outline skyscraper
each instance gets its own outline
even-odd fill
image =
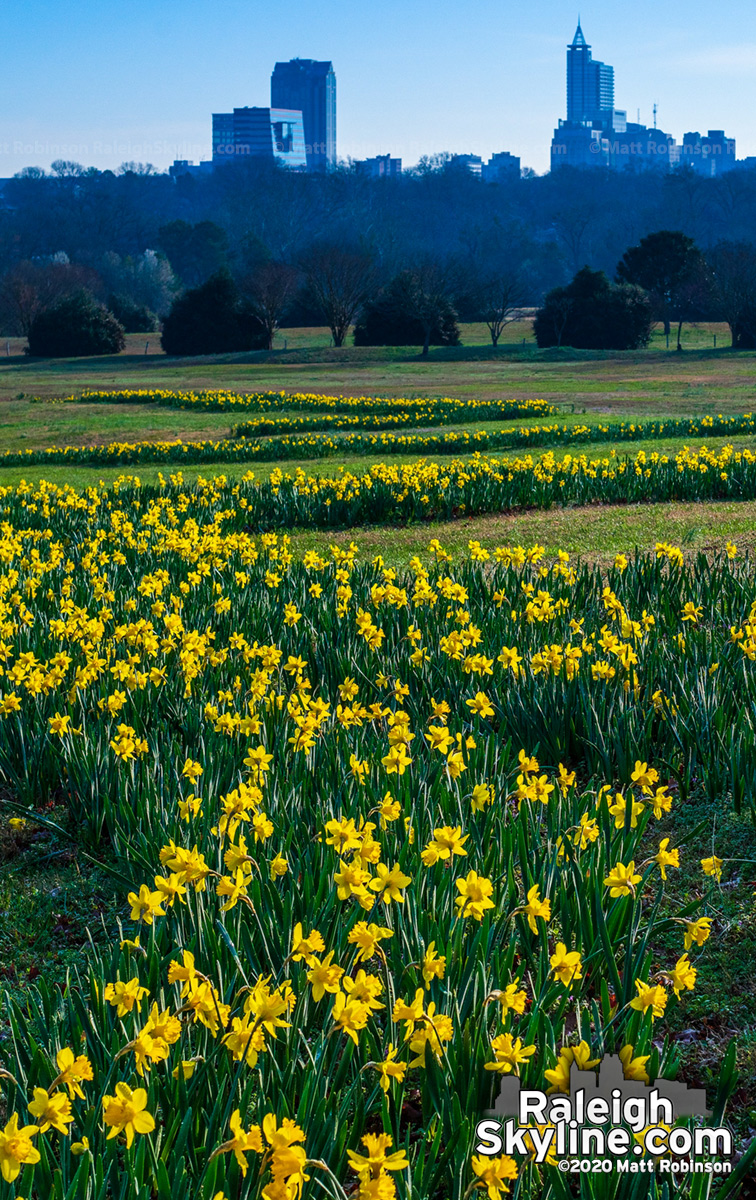
[[[336,164],[336,78],[332,63],[297,58],[289,61],[276,63],[271,79],[271,107],[302,111],[308,170],[324,170]]]
[[[584,38],[580,23],[578,23],[576,33],[567,51],[567,120],[576,123],[611,120],[614,107],[614,74],[613,67],[592,59],[591,48]]]

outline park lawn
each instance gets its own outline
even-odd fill
[[[234,436],[234,427],[249,415],[242,410],[228,412],[171,408],[155,404],[57,403],[25,398],[0,403],[0,451],[42,449],[57,446],[157,440],[217,440]],[[486,421],[480,420],[452,425],[430,427],[428,431],[441,433],[456,430],[512,428],[539,423],[522,418],[506,423],[500,415]],[[600,414],[577,415],[571,412],[572,405],[563,408],[557,417],[549,418],[547,422],[591,424],[604,420]],[[331,429],[334,436],[359,431],[358,426]],[[419,427],[398,427],[397,432],[420,432]],[[291,414],[297,417],[304,415],[300,410],[291,409]],[[285,415],[288,409],[276,409],[277,415]]]
[[[683,839],[702,821],[716,833],[716,851],[728,860],[728,875],[716,898],[712,936],[697,964],[696,986],[684,1005],[659,1022],[657,1037],[671,1036],[678,1046],[685,1083],[714,1092],[719,1068],[730,1040],[737,1035],[740,1083],[728,1117],[743,1145],[750,1135],[756,1103],[756,984],[752,967],[756,946],[756,919],[751,898],[756,867],[756,831],[749,817],[733,812],[730,805],[693,794],[660,825],[657,833],[683,845],[680,870],[672,873],[669,894],[681,905],[699,897],[703,888],[697,843],[687,847]],[[104,946],[119,938],[118,919],[124,913],[124,887],[115,862],[94,863],[76,843],[76,830],[66,830],[65,813],[51,809],[19,833],[0,825],[0,980],[18,999],[43,976],[50,990],[64,992],[68,970],[86,971],[90,941]],[[426,552],[429,539],[437,536],[444,546],[462,558],[472,537],[492,548],[498,544],[545,544],[548,554],[560,549],[603,562],[616,550],[651,549],[656,540],[669,540],[688,550],[722,548],[725,534],[736,540],[741,551],[753,545],[756,528],[756,502],[584,508],[497,516],[395,530],[381,527],[293,535],[293,548],[298,555],[313,547],[326,553],[330,543],[358,543],[361,560],[380,553],[388,564],[406,566],[412,554]],[[670,957],[679,949],[679,932],[673,931],[662,948]]]
[[[294,531],[291,544],[298,553],[312,548],[327,556],[330,545],[347,546],[353,541],[359,546],[361,559],[381,555],[388,566],[405,567],[414,555],[424,556],[432,538],[458,557],[466,555],[469,541],[478,540],[490,550],[501,545],[543,545],[550,556],[560,551],[606,566],[618,554],[652,550],[659,540],[681,546],[686,554],[698,551],[723,552],[727,541],[734,541],[739,551],[756,550],[756,501],[728,502],[676,503],[613,506],[593,506],[497,514],[452,521],[412,525],[390,530],[390,538],[384,527],[362,527],[336,531],[304,530]]]
[[[19,830],[0,819],[0,987],[20,996],[24,988],[43,977],[49,988],[64,991],[69,971],[81,966],[89,943],[109,945],[118,935],[117,921],[122,912],[121,879],[111,873],[110,864],[96,862],[82,850],[63,806]],[[12,798],[0,793],[0,802]]]
[[[155,404],[119,405],[38,402],[28,399],[0,403],[0,451],[38,449],[59,446],[154,440],[219,440],[230,436],[235,417],[227,412],[195,411],[166,408]]]
[[[696,985],[685,1006],[671,1011],[658,1032],[673,1038],[681,1057],[681,1075],[690,1086],[714,1090],[728,1044],[736,1037],[739,1087],[729,1107],[729,1118],[744,1144],[753,1134],[756,1112],[756,981],[752,967],[756,950],[756,914],[752,901],[753,881],[756,876],[756,830],[750,817],[718,801],[712,802],[699,795],[689,795],[682,810],[674,813],[658,827],[659,838],[668,836],[675,845],[700,824],[710,828],[719,853],[730,860],[732,873],[725,886],[720,886],[713,916],[713,935],[707,944],[710,952],[698,960]],[[683,905],[701,895],[699,860],[684,846],[680,854],[680,871],[670,872],[670,895]],[[666,948],[675,946],[675,934],[670,932]]]
[[[739,552],[756,551],[756,501],[605,506],[528,511],[389,529],[380,526],[339,531],[291,531],[294,553],[357,542],[361,561],[380,554],[388,566],[405,567],[416,553],[427,559],[428,542],[435,537],[458,558],[464,556],[473,538],[491,549],[498,545],[543,545],[549,555],[561,550],[604,565],[619,552],[651,551],[657,541],[673,542],[686,552],[721,552],[727,540],[736,542]],[[686,1083],[713,1089],[727,1043],[737,1034],[741,1084],[730,1116],[744,1139],[753,1123],[756,1106],[756,988],[752,967],[756,946],[756,923],[750,898],[756,870],[756,833],[749,819],[693,796],[659,831],[676,842],[701,820],[716,828],[718,852],[743,864],[735,866],[722,890],[708,954],[701,957],[695,994],[658,1029],[678,1039]],[[18,995],[42,974],[51,986],[64,989],[67,969],[85,966],[89,934],[96,943],[114,940],[121,903],[118,880],[80,854],[73,839],[33,825],[21,835],[0,834],[0,961],[11,965],[0,972],[0,981]],[[533,364],[554,380],[561,370],[562,392],[530,388],[520,394],[568,400],[581,395],[567,421],[628,420],[745,411],[756,356],[706,355],[671,357],[665,365],[655,353],[643,361],[608,359]],[[62,405],[31,403],[25,398],[0,404],[0,450],[126,440],[221,438],[229,435],[236,414],[187,412],[150,406]],[[109,467],[60,466],[0,469],[0,485],[42,478],[83,487],[131,473],[147,484],[177,471],[175,464]],[[191,465],[182,471],[185,481],[218,475],[239,479],[250,467],[261,481],[277,470],[332,474],[342,467],[362,474],[375,459],[371,456],[330,457],[306,461]],[[570,452],[596,458],[640,452],[673,454],[687,445],[697,449],[708,439],[670,439],[609,443],[570,447]],[[492,378],[497,363],[466,364],[439,361],[427,369],[428,395],[464,394],[451,386],[454,369]],[[676,895],[689,900],[701,890],[699,863],[685,854],[673,884]],[[421,390],[402,384],[412,364],[396,362],[380,367],[391,376],[391,387],[361,389],[400,395]],[[248,367],[244,389],[289,386],[286,366],[278,367],[276,383],[258,383],[259,367]],[[306,390],[357,392],[345,375],[336,387],[296,384]],[[756,447],[756,437],[708,440],[715,448],[730,440],[738,447]],[[389,463],[415,462],[418,454],[385,456]],[[188,367],[184,381],[166,386],[200,387]],[[598,383],[603,369],[605,393],[579,392]],[[479,422],[430,432],[493,427]],[[209,364],[200,369],[221,371],[224,364]],[[568,449],[557,445],[552,452],[560,458]],[[435,461],[450,462],[450,456],[428,456]],[[94,378],[91,386],[109,386]]]
[[[332,335],[326,326],[308,327],[283,327],[275,334],[274,350],[298,350],[327,349],[332,347]],[[724,349],[730,345],[729,327],[723,322],[685,322],[682,327],[681,342],[686,350],[717,348]],[[163,355],[159,332],[126,334],[126,347],[121,354],[141,356]],[[532,314],[506,324],[499,338],[499,345],[515,345],[534,342]],[[461,343],[465,346],[488,346],[492,343],[488,326],[483,322],[460,322]],[[0,355],[13,358],[25,355],[26,337],[7,337],[0,340]],[[649,349],[667,351],[667,340],[661,323],[657,323],[653,328]],[[669,349],[676,353],[677,329],[674,325],[669,336]],[[352,345],[351,331],[346,344]],[[524,310],[529,315],[534,310]]]
[[[80,392],[86,388],[110,389],[137,388],[313,391],[331,394],[454,396],[465,398],[546,398],[605,415],[647,417],[745,411],[756,403],[756,353],[707,348],[710,328],[698,327],[685,353],[667,352],[656,334],[651,350],[622,352],[558,350],[539,351],[531,341],[515,340],[516,326],[510,326],[511,338],[494,350],[477,329],[476,340],[457,348],[434,348],[425,360],[414,348],[334,348],[309,344],[311,330],[287,331],[287,341],[301,339],[301,345],[275,351],[180,360],[151,352],[146,357],[132,340],[124,355],[90,359],[46,361],[15,356],[0,359],[0,403],[37,396],[51,398]],[[719,326],[718,346],[727,340]]]
[[[747,411],[756,401],[756,356],[703,352],[704,339],[714,333],[705,327],[697,331],[699,349],[682,356],[659,354],[550,359],[525,348],[520,358],[454,361],[441,355],[424,364],[396,356],[365,362],[218,363],[180,364],[156,355],[140,361],[131,345],[117,382],[113,360],[94,360],[89,364],[20,364],[42,395],[61,395],[88,386],[238,387],[247,390],[282,387],[344,393],[547,397],[574,403],[576,412],[565,421],[625,420]],[[528,511],[398,528],[374,527],[337,531],[291,531],[295,553],[357,542],[362,560],[381,555],[388,565],[404,567],[435,538],[459,558],[474,538],[491,549],[498,545],[543,545],[549,555],[561,550],[604,565],[618,553],[652,549],[656,541],[669,541],[688,552],[720,552],[730,538],[742,551],[756,551],[756,501],[605,506]],[[717,851],[735,862],[723,888],[708,953],[701,957],[695,993],[658,1030],[678,1039],[687,1084],[712,1089],[729,1039],[737,1034],[741,1082],[731,1115],[743,1138],[756,1120],[756,987],[752,966],[756,952],[756,926],[749,882],[756,876],[756,834],[751,821],[722,806],[692,796],[659,831],[676,842],[702,820],[716,829]],[[32,824],[21,835],[0,828],[0,982],[18,994],[42,975],[51,987],[64,989],[68,969],[85,966],[87,937],[105,944],[118,937],[117,918],[123,907],[119,880],[78,851],[74,837]],[[0,367],[0,450],[115,441],[228,437],[235,417],[228,413],[198,413],[147,406],[51,405],[10,398],[14,367]],[[0,485],[42,478],[83,487],[131,473],[147,484],[177,471],[175,464],[101,468],[61,466],[0,469]],[[260,481],[278,470],[333,474],[340,466],[362,474],[375,459],[370,456],[332,457],[307,461],[191,465],[182,471],[185,481],[216,475],[239,478],[251,468]],[[707,439],[665,439],[656,441],[575,446],[569,452],[595,458],[644,452],[673,454],[685,446],[701,447]],[[699,863],[686,854],[672,885],[676,895],[689,900],[701,890]],[[291,354],[327,349],[327,342],[308,339],[309,331],[289,331]],[[756,438],[709,439],[716,448],[728,440],[740,447],[755,447]],[[385,458],[396,465],[418,460],[413,454]],[[432,432],[493,427],[479,422]],[[561,458],[567,448],[558,446],[552,451]]]

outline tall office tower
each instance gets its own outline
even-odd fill
[[[276,63],[271,79],[271,107],[302,111],[308,170],[325,170],[336,164],[336,78],[332,63],[297,58],[290,61]]]
[[[567,120],[574,123],[593,122],[606,122],[611,120],[614,107],[614,68],[592,58],[590,45],[586,42],[579,22],[572,44],[567,48]]]

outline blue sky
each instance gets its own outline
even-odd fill
[[[565,48],[576,27],[577,5],[559,0],[515,4],[510,0],[408,0],[287,0],[283,5],[241,0],[6,0],[0,90],[0,178],[62,156],[105,169],[126,160],[151,161],[162,170],[175,158],[209,157],[211,113],[242,105],[269,104],[269,75],[276,60],[299,56],[332,60],[338,77],[338,155],[360,157],[389,152],[412,164],[423,154],[446,150],[483,154],[508,149],[539,172],[547,170],[550,135],[565,106]],[[737,157],[756,154],[756,10],[750,0],[724,0],[716,6],[702,0],[638,0],[610,4],[594,1],[580,5],[583,29],[596,57],[614,65],[616,105],[650,123],[654,100],[659,104],[658,125],[681,140],[684,131],[723,128],[737,139]]]

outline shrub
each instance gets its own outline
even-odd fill
[[[402,272],[382,292],[365,304],[354,332],[354,344],[358,346],[389,345],[393,346],[422,345],[426,342],[426,330],[421,311],[423,311],[422,298],[417,295],[418,285],[412,272]],[[433,305],[432,322],[428,345],[455,346],[461,343],[456,313],[450,301],[441,295],[432,297]]]
[[[228,272],[220,271],[199,287],[189,290],[175,300],[168,315],[164,321],[161,341],[165,354],[177,356],[238,352],[265,348],[267,341],[265,329],[248,305],[242,304],[236,285]]]
[[[642,289],[630,284],[612,284],[603,272],[584,267],[567,286],[554,289],[546,296],[544,304],[535,315],[534,331],[539,347],[568,346],[583,349],[635,349],[646,346],[649,342],[653,321],[652,307],[647,295]]]
[[[39,312],[32,321],[28,335],[28,354],[40,357],[78,357],[119,353],[125,346],[124,330],[113,314],[95,300],[91,293],[81,290],[59,300],[52,306]]]
[[[140,305],[126,296],[112,293],[108,299],[107,306],[124,329],[126,333],[145,333],[158,331],[159,322],[156,314],[145,305]]]

